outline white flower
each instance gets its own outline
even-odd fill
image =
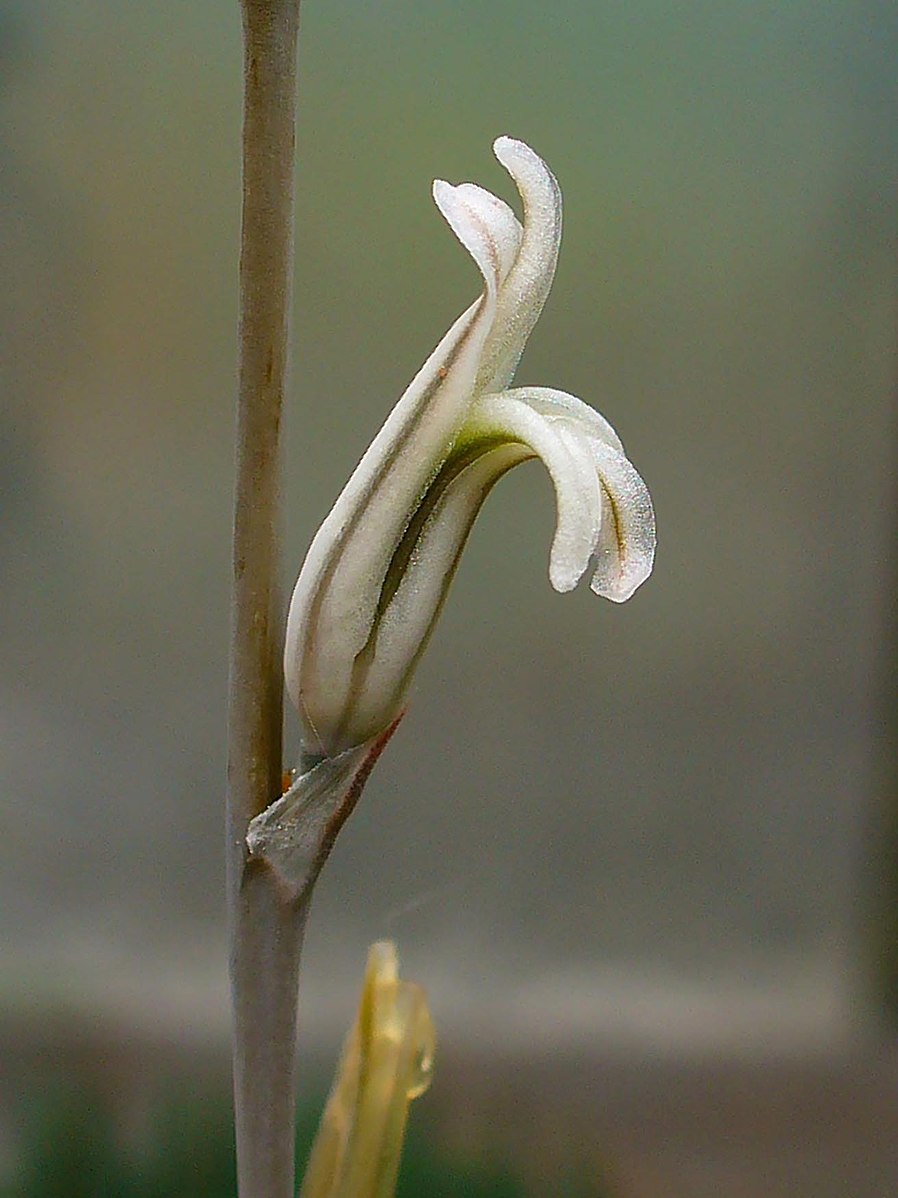
[[[651,571],[655,544],[654,518],[649,494],[610,425],[594,409],[564,392],[538,387],[510,388],[511,379],[552,283],[561,235],[561,198],[557,183],[543,161],[523,143],[502,136],[494,144],[495,155],[517,184],[524,206],[523,228],[507,204],[474,184],[433,183],[435,203],[484,276],[484,293],[451,327],[390,414],[314,538],[293,593],[286,632],[285,675],[287,689],[300,714],[306,763],[336,757],[378,738],[400,714],[411,675],[431,633],[475,516],[493,484],[512,466],[538,456],[549,470],[556,494],[557,520],[548,573],[558,592],[573,589],[593,561],[592,590],[619,603],[629,598]]]

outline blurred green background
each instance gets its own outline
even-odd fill
[[[376,3],[304,1],[300,53],[295,351],[286,429],[286,588],[312,534],[390,406],[477,286],[476,273],[429,201],[431,178],[472,179],[514,198],[489,146],[500,132],[526,139],[550,164],[564,188],[566,228],[557,282],[517,378],[563,388],[596,405],[618,430],[656,500],[660,543],[655,577],[622,609],[582,591],[558,597],[545,579],[553,519],[550,485],[533,467],[498,487],[476,529],[404,721],[325,871],[309,934],[301,1023],[323,1078],[351,1013],[368,943],[396,938],[407,974],[427,985],[441,1040],[434,1091],[412,1112],[454,1161],[514,1160],[526,1193],[567,1193],[564,1162],[611,1160],[619,1195],[884,1195],[898,1187],[895,1043],[879,1031],[878,978],[866,946],[879,758],[891,743],[881,704],[893,581],[898,9],[879,0]],[[43,1097],[100,1078],[118,1141],[135,1134],[121,1110],[157,1108],[178,1070],[226,1097],[227,1010],[221,862],[239,179],[240,40],[237,3],[8,0],[0,12],[0,441],[0,801],[5,830],[0,886],[0,1177],[20,1179]]]

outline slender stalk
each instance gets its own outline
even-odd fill
[[[279,432],[287,355],[292,251],[296,53],[299,0],[241,0],[244,35],[243,205],[239,285],[240,305],[233,605],[230,667],[227,848],[231,978],[234,1019],[234,1082],[239,1198],[294,1198],[295,1056],[298,971],[307,904],[283,895],[267,862],[248,859],[245,842],[247,824],[280,794],[282,775],[281,615],[279,597]]]

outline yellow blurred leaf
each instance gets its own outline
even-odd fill
[[[415,983],[399,980],[395,945],[381,941],[370,948],[357,1017],[345,1041],[339,1066],[309,1159],[300,1198],[391,1198],[394,1194],[410,1101],[426,1091],[431,1079],[435,1039],[433,1025],[422,988]]]

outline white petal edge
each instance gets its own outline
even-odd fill
[[[577,397],[558,389],[533,386],[508,389],[503,394],[523,401],[545,416],[567,418],[584,427],[617,451],[623,453],[624,448],[619,436],[609,422],[595,409]]]

